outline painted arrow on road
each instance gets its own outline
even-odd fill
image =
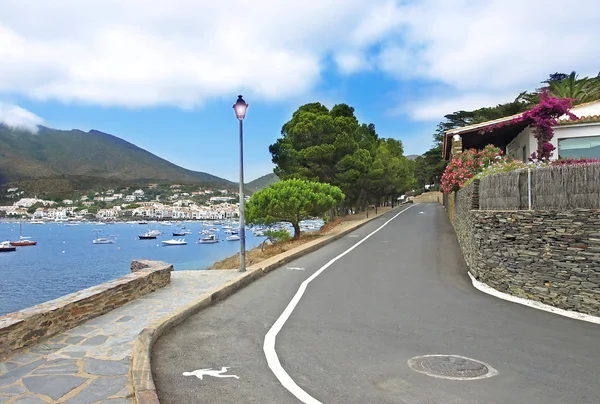
[[[222,374],[228,371],[229,367],[222,367],[222,370],[213,370],[212,368],[204,369],[200,369],[190,372],[183,372],[183,376],[195,376],[202,381],[204,376],[210,376],[218,378],[234,378],[239,379],[238,375],[228,375]]]

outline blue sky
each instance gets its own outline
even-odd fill
[[[250,105],[245,123],[246,179],[252,180],[273,170],[267,147],[277,139],[282,125],[302,103],[318,101],[330,107],[343,102],[353,106],[360,121],[375,124],[380,136],[402,139],[406,154],[421,154],[431,146],[432,133],[444,114],[509,101],[524,89],[534,89],[550,72],[576,70],[583,75],[597,74],[598,66],[594,52],[600,13],[593,0],[578,0],[578,12],[566,15],[546,1],[488,0],[434,0],[412,1],[306,0],[300,4],[261,0],[250,3],[235,0],[222,4],[206,1],[178,0],[167,3],[148,0],[142,9],[136,3],[113,0],[79,2],[63,0],[37,3],[36,8],[24,2],[2,2],[0,12],[0,121],[13,126],[32,127],[37,124],[64,129],[100,130],[122,138],[186,168],[207,172],[237,181],[237,124],[231,107],[240,93]]]
[[[60,103],[53,101],[35,101],[20,97],[13,98],[22,107],[43,118],[46,126],[64,129],[75,128],[85,130],[95,129],[118,136],[176,164],[195,170],[209,172],[231,180],[238,180],[238,123],[231,108],[238,96],[234,91],[228,98],[224,97],[212,101],[203,107],[187,110],[174,107],[146,107],[134,109]],[[342,77],[332,73],[323,84],[323,95],[292,102],[272,102],[261,100],[254,102],[251,96],[244,96],[250,106],[244,124],[246,177],[251,180],[272,171],[271,156],[267,149],[279,136],[282,125],[289,119],[296,108],[306,102],[316,101],[323,102],[330,107],[336,103],[344,102],[355,107],[357,115],[362,122],[374,122],[380,136],[400,139],[405,143],[406,154],[420,154],[431,146],[431,137],[437,121],[421,122],[390,114],[390,109],[410,94],[411,83],[401,86],[375,72],[351,77]],[[396,92],[389,90],[396,88]]]

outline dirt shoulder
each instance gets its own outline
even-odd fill
[[[367,212],[362,212],[357,214],[337,218],[333,221],[328,223],[318,232],[306,233],[302,234],[299,240],[291,240],[284,242],[271,245],[272,244],[265,245],[263,252],[260,246],[246,252],[246,264],[248,267],[259,263],[265,260],[293,249],[309,242],[313,241],[342,232],[356,224],[356,222],[361,221],[367,218]],[[239,269],[239,253],[222,260],[214,263],[208,270],[235,269]],[[392,209],[389,207],[377,208],[377,216],[387,212]],[[369,217],[375,216],[375,212],[373,209],[369,211]]]

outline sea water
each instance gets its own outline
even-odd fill
[[[122,223],[99,225],[92,223],[82,223],[75,226],[52,222],[41,225],[22,223],[22,234],[38,242],[36,246],[20,247],[14,252],[0,252],[0,315],[15,311],[59,297],[130,273],[130,262],[136,259],[144,259],[164,261],[174,265],[175,270],[200,270],[208,268],[215,262],[239,252],[239,241],[224,241],[227,234],[218,227],[211,224],[204,226],[198,222],[184,224],[193,233],[182,237],[172,236],[172,232],[180,229],[175,226],[167,226],[156,223],[145,225]],[[5,222],[0,224],[0,241],[19,239],[19,222]],[[215,244],[197,244],[200,230],[216,227],[221,241]],[[264,241],[265,237],[255,237],[252,232],[246,230],[246,249],[252,249]],[[137,236],[145,233],[149,228],[164,231],[163,235],[151,240],[139,240]],[[161,240],[185,238],[188,244],[180,246],[162,246]],[[103,245],[91,243],[97,236],[114,239],[116,243]]]

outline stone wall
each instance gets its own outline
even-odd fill
[[[41,340],[58,334],[74,327],[85,321],[103,314],[123,305],[132,300],[152,292],[169,284],[173,266],[163,262],[153,261],[133,261],[131,265],[132,273],[105,283],[98,285],[16,312],[0,316],[0,359],[13,350],[31,345]]]
[[[502,292],[538,301],[564,309],[600,316],[600,210],[582,209],[563,211],[495,211],[473,210],[473,185],[456,192],[452,221],[469,270],[475,278]]]
[[[442,203],[443,198],[443,194],[440,192],[436,191],[432,191],[430,192],[425,192],[413,198],[414,203],[430,203],[435,202]]]

